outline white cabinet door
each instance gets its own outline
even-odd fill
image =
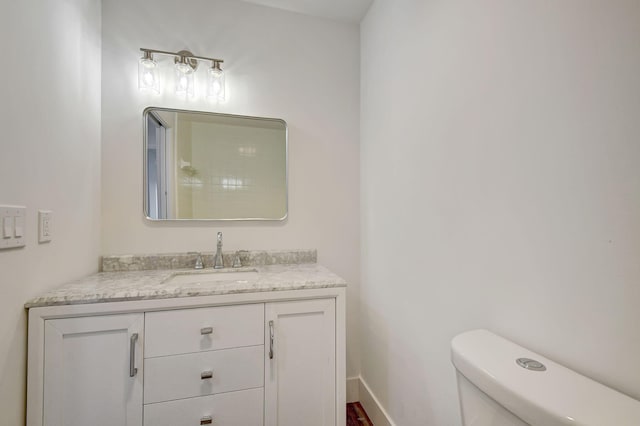
[[[127,314],[47,320],[45,324],[44,394],[44,426],[142,426],[143,397],[142,344],[144,321],[144,314]]]
[[[265,426],[336,426],[336,368],[335,299],[321,299],[315,300],[267,303],[265,313],[266,320],[265,335]]]

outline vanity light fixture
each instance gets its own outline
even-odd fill
[[[147,90],[159,93],[159,81],[157,63],[154,61],[152,52],[148,51],[144,51],[143,57],[139,59],[138,70],[138,74],[139,90]]]
[[[187,97],[193,97],[195,93],[195,82],[194,75],[198,65],[197,61],[189,51],[180,51],[174,60],[175,66],[175,91],[176,95]]]
[[[214,60],[212,62],[212,66],[208,70],[207,97],[213,100],[224,101],[225,99],[225,75],[223,70],[221,69],[220,64],[222,62]]]
[[[221,64],[225,61],[221,59],[197,56],[187,50],[183,50],[178,52],[173,52],[142,48],[143,55],[139,62],[139,88],[142,90],[149,90],[159,93],[160,89],[157,63],[153,58],[154,54],[166,55],[174,57],[175,72],[175,93],[180,96],[188,97],[192,97],[196,94],[195,87],[195,76],[199,61],[210,61],[212,65],[207,71],[207,97],[213,100],[220,101],[225,101],[225,75],[221,68]]]

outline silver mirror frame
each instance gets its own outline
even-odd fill
[[[142,209],[145,220],[155,223],[170,222],[218,222],[241,221],[263,221],[280,222],[286,220],[288,216],[289,174],[289,150],[288,125],[286,121],[281,119],[240,115],[203,111],[185,110],[150,106],[143,110],[142,116],[143,126],[143,196],[142,198],[143,202]],[[153,110],[180,113],[211,115],[223,117],[268,121],[283,123],[285,130],[285,214],[280,218],[256,218],[252,217],[234,218],[206,219],[202,218],[190,219],[154,219],[149,216],[148,207],[148,196],[146,188],[148,187],[147,152],[148,143],[147,138],[148,131],[146,116]]]

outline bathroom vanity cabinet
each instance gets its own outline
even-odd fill
[[[335,301],[331,299],[319,299],[308,301],[272,303],[266,304],[267,342],[271,342],[271,335],[273,335],[273,352],[265,357],[265,426],[296,425],[318,426],[334,424],[336,420],[336,408],[339,407],[340,419],[343,423],[345,404],[336,405],[335,391],[336,387],[336,330]]]
[[[183,426],[192,425],[247,426],[345,426],[345,286],[334,287],[173,298],[30,307],[29,315],[28,401],[27,426]]]
[[[134,336],[144,336],[144,314],[123,314],[70,318],[51,319],[44,322],[44,374],[42,378],[43,408],[43,425],[87,425],[91,424],[118,425],[142,425],[142,414],[140,408],[142,404],[143,384],[135,372],[129,373],[129,352],[141,346],[141,340],[134,341]],[[134,358],[131,363],[142,366],[141,349],[137,353],[131,352]]]

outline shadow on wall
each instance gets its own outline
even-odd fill
[[[444,408],[435,406],[436,401],[442,400],[442,394],[447,394],[447,401],[451,401],[451,405],[445,408],[455,420],[457,425],[461,422],[458,403],[455,368],[450,362],[445,369],[435,367],[429,360],[450,358],[450,341],[460,330],[446,330],[436,335],[426,333],[422,322],[436,320],[419,312],[406,312],[402,314],[406,322],[413,324],[412,330],[393,330],[393,318],[387,318],[387,312],[398,312],[398,310],[378,311],[365,304],[361,304],[361,337],[364,347],[375,348],[375,358],[362,353],[362,379],[374,394],[381,406],[379,408],[386,412],[392,424],[399,425],[396,420],[400,417],[408,425],[438,425],[441,420],[437,415]],[[363,405],[374,424],[388,424],[386,419],[376,418],[379,411],[368,406],[365,401]],[[360,394],[360,402],[368,398]],[[368,364],[374,358],[375,364]],[[443,387],[438,383],[448,383]]]
[[[21,305],[17,307],[20,311],[10,317],[16,318],[16,323],[12,326],[8,327],[8,330],[13,330],[13,334],[8,333],[1,336],[3,343],[8,352],[0,354],[0,359],[4,359],[5,363],[0,366],[0,383],[15,383],[20,385],[18,387],[4,386],[0,388],[0,400],[9,403],[18,409],[8,412],[0,412],[0,424],[5,425],[21,425],[25,424],[26,412],[26,385],[27,361],[24,355],[27,351],[27,312]],[[17,417],[6,417],[4,416],[14,415]]]

